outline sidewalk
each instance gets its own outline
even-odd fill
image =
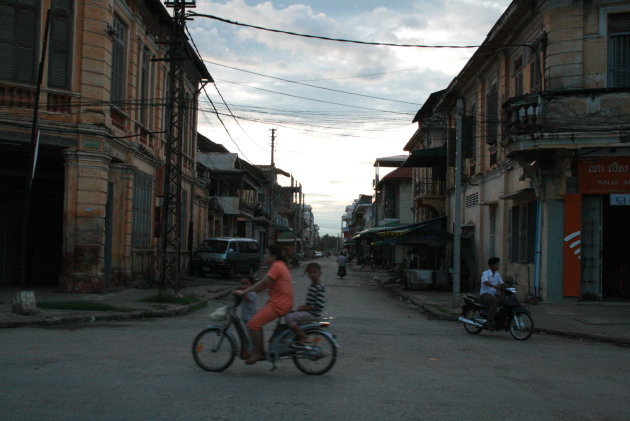
[[[577,302],[579,303],[539,303],[535,305],[529,305],[525,304],[532,315],[536,332],[590,340],[600,341],[630,346],[630,303]],[[398,284],[385,283],[381,275],[379,285],[384,289],[415,306],[419,307],[430,316],[442,320],[456,321],[460,314],[460,307],[453,307],[453,293],[449,291],[417,290],[405,290]]]
[[[191,295],[190,303],[182,304],[138,301],[154,296],[160,291],[156,288],[114,288],[102,293],[64,293],[55,288],[34,288],[38,312],[33,315],[20,315],[12,312],[12,299],[18,288],[0,288],[0,328],[38,326],[72,322],[87,322],[101,320],[115,320],[156,317],[168,317],[178,315],[204,307],[209,300],[220,299],[241,284],[239,280],[226,280],[215,278],[185,278],[182,282],[181,295],[185,297]],[[77,303],[92,308],[102,305],[111,306],[111,311],[52,309],[44,308],[47,304],[55,307],[77,305]]]

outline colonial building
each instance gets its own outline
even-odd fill
[[[477,289],[479,276],[491,255],[502,257],[501,272],[516,279],[527,295],[555,301],[571,298],[591,299],[630,298],[630,270],[626,259],[630,253],[628,213],[630,200],[630,149],[628,145],[630,122],[630,57],[627,52],[630,39],[630,3],[626,1],[517,0],[512,2],[492,29],[482,45],[448,87],[434,108],[435,115],[445,115],[447,123],[449,156],[456,150],[455,128],[461,123],[463,187],[461,197],[462,234],[471,239],[475,253],[469,263],[471,276],[463,282],[468,289]],[[451,227],[455,213],[453,158],[446,172],[448,194],[447,211]],[[459,116],[457,107],[458,101],[463,106]]]
[[[19,276],[18,254],[21,246],[19,230],[31,132],[34,103],[39,102],[39,149],[33,188],[28,245],[28,279],[30,284],[60,285],[67,291],[98,290],[108,285],[155,279],[160,232],[159,219],[163,183],[165,133],[167,129],[168,62],[160,61],[167,53],[171,24],[170,14],[159,0],[99,0],[85,1],[63,0],[0,0],[0,12],[3,28],[0,35],[0,179],[0,284],[15,284]],[[203,63],[188,47],[184,54],[185,90],[189,106],[184,110],[183,125],[182,248],[185,254],[195,232],[205,230],[207,200],[203,198],[203,186],[197,183],[195,163],[196,105],[200,82],[212,80]],[[39,60],[45,54],[41,96],[35,97]],[[50,7],[50,37],[46,51],[42,51],[46,15]]]

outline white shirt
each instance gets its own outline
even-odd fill
[[[344,255],[339,255],[338,259],[338,264],[341,266],[345,266],[346,264],[346,256]]]
[[[497,286],[504,283],[498,271],[493,272],[489,269],[482,273],[481,282],[480,295],[483,295],[485,293],[496,295],[497,291],[496,288],[488,286],[483,282],[487,282],[491,284]]]

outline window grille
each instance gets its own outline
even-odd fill
[[[630,87],[630,13],[617,13],[608,16],[608,87]]]
[[[465,206],[468,208],[477,206],[479,202],[479,193],[472,193],[474,194],[467,195],[465,198]]]

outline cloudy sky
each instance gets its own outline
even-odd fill
[[[294,176],[302,184],[307,204],[312,206],[321,234],[338,235],[345,207],[361,194],[372,194],[375,158],[403,154],[403,148],[416,129],[411,120],[430,93],[445,88],[467,61],[475,49],[430,49],[371,46],[303,38],[237,26],[197,16],[189,25],[189,30],[216,84],[207,86],[207,93],[227,129],[223,127],[209,101],[202,95],[199,131],[254,164],[269,164],[271,158],[270,137],[272,128],[276,129],[276,165]],[[345,0],[274,0],[270,1],[240,0],[207,1],[198,0],[194,12],[216,16],[236,22],[292,32],[342,39],[402,44],[457,45],[476,45],[481,43],[490,29],[509,4],[509,0]]]

